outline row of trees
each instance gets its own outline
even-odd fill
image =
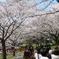
[[[26,38],[28,34],[32,36],[35,36],[33,35],[37,36],[36,34],[38,34],[38,37],[43,33],[46,37],[45,31],[49,33],[48,34],[52,34],[54,33],[54,31],[51,33],[50,32],[52,31],[49,32],[49,29],[51,29],[50,26],[50,24],[53,24],[53,25],[56,24],[55,22],[54,24],[52,23],[51,23],[48,25],[48,22],[51,22],[51,21],[48,21],[47,20],[47,18],[50,18],[48,19],[50,20],[51,17],[48,17],[47,16],[47,15],[50,16],[50,14],[52,14],[58,11],[52,12],[48,12],[44,13],[46,12],[40,13],[40,11],[46,10],[44,9],[46,8],[52,3],[52,1],[54,1],[55,0],[52,0],[51,2],[48,2],[50,3],[45,6],[47,7],[43,8],[43,9],[38,8],[38,5],[40,8],[40,6],[43,2],[47,2],[44,0],[40,2],[37,2],[33,0],[9,0],[5,2],[0,2],[0,8],[1,6],[0,11],[0,39],[2,46],[3,55],[3,59],[6,59],[6,43],[7,41],[9,45],[10,43],[13,47],[14,46],[20,43],[18,43],[19,40],[17,39],[21,37],[19,37],[21,34],[20,33],[24,34],[23,35],[22,37],[24,38],[25,37]],[[29,22],[27,23],[26,24],[26,20],[28,20],[28,19],[33,22],[31,24],[30,26]],[[56,21],[54,20],[53,19],[54,18],[53,16],[52,19],[53,21]],[[46,25],[47,22],[47,24],[48,27],[45,27]],[[18,33],[18,34],[15,34],[15,31]],[[46,20],[46,24],[45,22],[45,18]],[[52,26],[52,28],[56,28],[54,27]],[[58,37],[59,35],[59,34],[57,35]],[[15,35],[16,35],[18,36],[16,37]],[[34,18],[34,23],[33,21]],[[17,44],[15,43],[17,42]]]
[[[29,34],[30,37],[29,39],[36,39],[37,44],[39,42],[40,43],[41,40],[41,43],[44,43],[44,41],[47,41],[48,38],[49,40],[53,44],[59,45],[58,41],[59,42],[59,20],[58,19],[59,19],[58,15],[59,16],[59,13],[57,13],[55,11],[51,13],[50,12],[46,12],[46,14],[45,15],[43,14],[43,16],[33,17],[33,18],[31,18],[31,20],[29,20],[26,22],[27,24],[26,26],[27,26],[27,28],[29,31],[27,31],[28,33],[27,34]],[[28,42],[31,43],[30,40],[27,42],[28,43]],[[33,38],[33,36],[35,37]],[[42,37],[44,37],[42,38]],[[43,39],[43,38],[45,38]],[[55,9],[54,9],[55,10]],[[32,20],[32,21],[31,21]],[[26,41],[27,41],[27,40]],[[33,42],[32,43],[33,43]]]

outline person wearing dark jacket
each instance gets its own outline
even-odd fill
[[[24,56],[23,59],[30,59],[30,51],[28,51],[28,47],[26,45],[26,48],[24,52]]]

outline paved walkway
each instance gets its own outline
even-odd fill
[[[14,58],[16,59],[23,59],[23,54],[19,54],[18,52],[17,57]]]

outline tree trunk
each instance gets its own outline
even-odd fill
[[[7,59],[6,56],[6,50],[5,41],[3,39],[2,43],[2,47],[3,55],[3,59]]]
[[[13,56],[15,56],[15,47],[12,47],[13,52]]]
[[[13,52],[13,56],[15,56],[15,49]]]

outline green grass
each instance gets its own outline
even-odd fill
[[[9,55],[8,54],[7,59],[13,59],[16,58],[12,55]]]
[[[1,59],[2,59],[1,55],[0,58]]]
[[[7,59],[13,59],[16,58],[12,55],[7,55]],[[0,59],[2,59],[2,55],[0,55]]]
[[[13,56],[11,51],[8,55],[7,53],[7,59],[16,59],[14,58],[18,56]],[[20,54],[24,53],[24,51],[17,51],[15,52]],[[2,53],[0,53],[0,59],[2,59]]]
[[[13,56],[10,51],[10,54],[7,54],[7,59],[13,59],[17,56]],[[2,53],[0,53],[0,59],[2,59]]]
[[[2,59],[2,53],[0,53],[0,59]]]
[[[17,52],[21,54],[25,52],[23,51],[19,51],[20,52]]]

